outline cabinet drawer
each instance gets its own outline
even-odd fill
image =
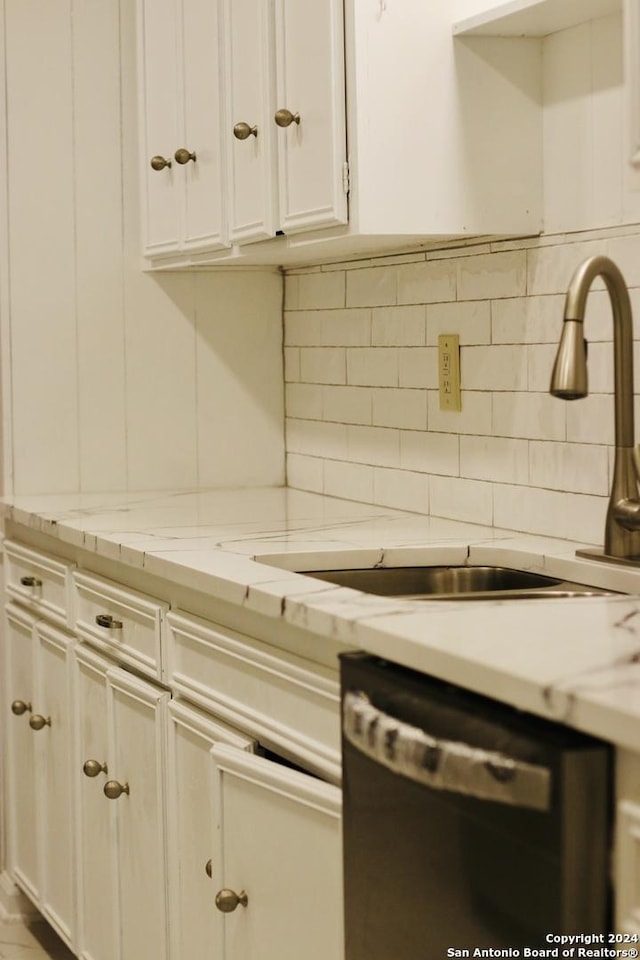
[[[33,611],[61,626],[70,626],[69,577],[72,565],[60,561],[40,552],[11,541],[5,541],[5,571],[6,591],[8,595]]]
[[[157,599],[126,590],[111,581],[75,571],[73,575],[73,606],[76,632],[81,640],[85,640],[121,661],[134,666],[155,679],[162,679],[161,639],[163,616],[168,606]]]
[[[336,672],[220,626],[191,616],[170,612],[167,617],[167,680],[177,692],[258,739],[263,745],[278,752],[326,778],[338,782],[340,777],[340,731],[339,680]]]

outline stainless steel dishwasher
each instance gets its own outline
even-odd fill
[[[473,948],[554,948],[547,935],[608,933],[610,926],[609,858],[611,822],[612,749],[607,743],[360,652],[341,655],[342,695],[346,960],[440,960],[450,956],[473,956]]]

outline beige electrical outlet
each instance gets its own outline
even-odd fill
[[[460,361],[459,336],[455,334],[443,334],[438,336],[438,366],[439,388],[439,405],[441,410],[456,411],[461,411],[460,374]]]

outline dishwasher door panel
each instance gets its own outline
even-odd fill
[[[488,749],[550,772],[551,786],[547,810],[478,797],[451,789],[436,789],[393,771],[359,749],[345,734],[343,738],[343,757],[346,960],[441,960],[449,949],[546,947],[546,933],[604,933],[609,929],[610,901],[607,866],[610,831],[611,750],[606,744],[415,673],[360,654],[346,654],[342,658],[343,697],[356,691],[383,713],[437,737],[439,744],[464,742],[475,762]],[[386,732],[396,732],[392,722]]]

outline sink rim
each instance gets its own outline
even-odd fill
[[[588,585],[543,573],[502,564],[476,563],[441,563],[384,566],[380,564],[367,567],[342,567],[295,571],[299,574],[336,585],[356,590],[370,596],[378,596],[404,602],[455,601],[517,599],[560,599],[611,596],[621,595],[616,591]],[[451,575],[454,580],[456,574],[467,574],[466,580],[472,582],[474,571],[485,577],[492,574],[514,574],[514,582],[511,587],[508,583],[477,588],[422,590],[405,592],[384,590],[363,586],[363,581],[382,579],[382,575],[396,580],[406,573],[418,575],[431,571],[444,576]],[[348,582],[355,579],[356,583]]]

